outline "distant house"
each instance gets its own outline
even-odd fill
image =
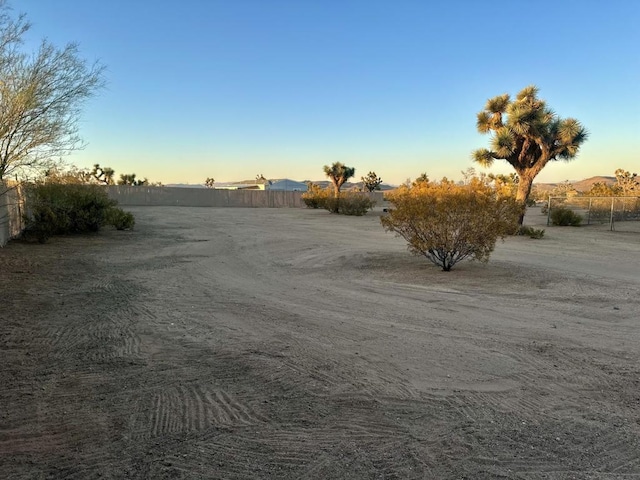
[[[271,180],[269,185],[267,185],[267,190],[280,191],[299,191],[303,192],[307,191],[307,184],[302,182],[295,181],[290,179],[277,179],[275,180]]]
[[[216,182],[214,186],[215,189],[237,190],[262,190],[285,191],[307,191],[307,187],[306,183],[296,181],[289,179],[285,179],[267,180],[263,178],[259,178],[255,180],[248,180],[237,182]]]

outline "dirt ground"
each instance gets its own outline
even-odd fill
[[[93,236],[56,238],[44,245],[15,242],[0,250],[0,477],[15,479],[177,479],[334,479],[617,479],[640,478],[640,222],[612,233],[605,227],[548,227],[543,240],[514,237],[499,243],[488,265],[465,261],[448,273],[407,252],[405,242],[380,228],[378,211],[363,217],[334,216],[322,210],[213,208],[133,207],[138,223],[132,232],[109,230]],[[545,220],[537,211],[526,223]]]

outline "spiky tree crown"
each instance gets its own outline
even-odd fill
[[[545,101],[538,98],[538,87],[531,85],[521,90],[513,101],[507,93],[488,100],[483,111],[477,113],[477,128],[480,133],[493,133],[489,149],[480,149],[474,152],[473,157],[475,161],[483,166],[490,167],[495,159],[504,159],[515,168],[519,173],[530,169],[540,169],[550,160],[570,160],[576,156],[580,146],[586,139],[588,134],[585,128],[574,118],[561,119],[547,106]]]
[[[355,167],[348,167],[340,162],[336,162],[329,166],[324,166],[324,171],[327,176],[335,183],[342,185],[346,180],[354,176],[355,172]]]

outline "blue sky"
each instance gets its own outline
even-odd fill
[[[617,167],[640,172],[640,3],[636,0],[475,1],[193,0],[172,1],[156,0],[12,0],[14,11],[26,13],[32,25],[26,46],[33,49],[44,36],[59,47],[70,41],[78,42],[83,57],[105,63],[107,87],[85,105],[80,128],[88,146],[67,159],[82,168],[96,163],[164,183],[202,183],[208,176],[222,182],[253,178],[260,173],[270,178],[323,180],[322,166],[340,161],[356,168],[356,180],[373,170],[387,183],[397,184],[426,172],[432,178],[461,178],[461,171],[473,166],[470,156],[474,149],[488,146],[489,137],[475,132],[476,115],[488,98],[507,92],[513,95],[528,84],[537,84],[540,94],[560,116],[579,118],[591,135],[573,162],[553,162],[538,176],[537,181],[577,180],[594,175],[612,175]],[[490,172],[510,173],[508,165],[497,162]]]

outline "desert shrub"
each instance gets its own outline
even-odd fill
[[[392,231],[406,240],[410,251],[417,255],[423,255],[430,261],[448,271],[459,261],[468,257],[484,262],[488,260],[498,238],[517,232],[521,207],[512,196],[500,196],[493,188],[474,178],[468,185],[457,185],[453,182],[444,179],[440,182],[421,183],[410,187],[402,187],[387,197],[393,207],[386,216],[381,217],[382,226],[388,231]]]
[[[346,215],[351,215],[362,216],[369,210],[375,206],[375,201],[370,199],[368,195],[356,192],[342,192],[339,197],[336,197],[332,189],[327,189],[313,188],[303,194],[302,198],[305,204],[309,208],[323,208],[332,213],[338,213]]]
[[[49,182],[33,184],[27,190],[27,213],[25,217],[25,236],[34,237],[40,242],[44,242],[53,235],[95,232],[108,223],[109,215],[115,215],[114,219],[124,225],[131,221],[119,214],[110,213],[117,202],[108,198],[106,191],[100,186],[92,185],[62,184]]]
[[[321,203],[320,199],[315,196],[311,196],[306,193],[304,193],[301,197],[307,208],[309,208],[318,209],[322,207],[322,203]]]
[[[339,211],[340,198],[333,196],[328,196],[324,199],[323,204],[323,208],[327,210],[332,213],[336,213],[336,215]]]
[[[332,198],[332,191],[328,189],[323,189],[316,185],[311,184],[308,191],[303,193],[301,197],[307,208],[311,208],[316,209],[321,208],[325,208],[325,204],[328,198]]]
[[[518,231],[518,235],[527,236],[528,236],[533,239],[540,239],[544,237],[545,231],[544,229],[536,229],[532,227],[528,226],[520,226],[519,230]]]
[[[111,207],[107,212],[106,221],[107,224],[112,225],[118,230],[128,230],[133,228],[135,224],[135,219],[132,213],[126,212],[120,208],[115,207]]]
[[[583,220],[582,216],[565,207],[558,207],[553,209],[550,214],[550,218],[552,225],[561,226],[579,226]]]
[[[347,192],[340,194],[339,198],[332,197],[325,202],[325,208],[333,213],[338,213],[348,215],[362,216],[374,207],[376,202],[374,200],[370,199],[368,195],[356,192]]]

